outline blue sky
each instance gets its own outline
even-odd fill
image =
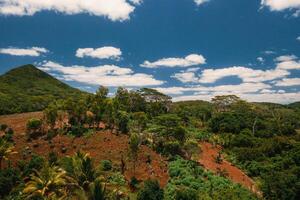
[[[141,87],[150,87],[171,95],[175,101],[200,99],[207,100],[216,95],[235,94],[249,101],[265,101],[285,103],[300,101],[300,0],[154,0],[47,0],[43,1],[33,0],[0,0],[0,74],[24,64],[32,63],[61,80],[75,87],[92,92],[100,85],[108,86],[113,93],[118,86],[134,89]]]

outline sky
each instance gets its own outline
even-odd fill
[[[100,85],[109,87],[111,94],[120,86],[132,89],[147,87],[156,89],[173,97],[173,101],[192,100],[210,100],[213,96],[220,95],[234,94],[248,101],[263,102],[286,103],[300,101],[300,0],[112,0],[0,0],[0,75],[23,64],[31,64],[76,88],[94,93]]]

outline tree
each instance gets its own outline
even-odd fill
[[[9,156],[15,153],[17,153],[13,151],[14,147],[13,144],[9,142],[2,138],[0,138],[0,169],[2,169],[2,164],[3,160],[7,160]]]
[[[216,96],[211,100],[216,109],[217,112],[223,112],[228,111],[231,105],[241,100],[240,99],[240,98],[234,95],[225,95],[221,96]]]
[[[161,189],[159,184],[157,180],[146,180],[144,183],[144,187],[138,192],[137,196],[137,200],[163,200],[164,194],[163,189]]]
[[[66,197],[67,195],[66,186],[71,184],[73,182],[71,178],[67,176],[66,172],[62,169],[56,166],[52,166],[46,165],[39,171],[34,170],[34,174],[30,175],[30,180],[26,183],[23,192],[26,199],[40,198],[44,199],[47,198],[59,198]]]
[[[66,171],[68,175],[68,176],[72,177],[83,190],[86,191],[89,189],[89,185],[97,179],[95,168],[94,170],[93,163],[91,157],[87,154],[81,152],[77,152],[76,154],[71,157],[67,157],[62,161],[62,165],[63,167]]]
[[[133,161],[133,165],[134,175],[135,173],[136,163],[138,156],[139,147],[140,143],[140,140],[137,134],[131,134],[130,139],[129,145],[130,153],[131,158],[132,157]]]
[[[141,89],[137,91],[144,99],[147,105],[147,114],[148,112],[150,116],[157,116],[160,114],[166,113],[170,110],[171,100],[172,99],[171,97],[157,91],[158,90],[147,88],[141,88]]]
[[[26,125],[26,130],[27,138],[29,139],[36,138],[42,134],[42,120],[33,118],[33,119],[28,120],[28,121]]]
[[[147,119],[148,121],[147,115],[143,112],[134,112],[136,113],[132,113],[131,116],[132,119],[130,123],[130,128],[132,132],[135,132],[140,133],[145,130],[147,123]]]
[[[50,129],[53,130],[55,127],[56,122],[58,115],[58,108],[55,102],[50,104],[49,104],[47,108],[44,111],[44,115],[46,119],[46,122],[50,125]]]
[[[129,114],[125,111],[118,111],[116,115],[115,120],[117,126],[120,132],[126,134],[129,132],[129,126],[128,128],[129,122]]]

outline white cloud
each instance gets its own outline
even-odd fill
[[[278,62],[277,65],[277,69],[285,70],[289,70],[300,69],[300,60],[296,60],[299,59],[294,55],[286,55],[278,57],[274,60]]]
[[[128,0],[135,5],[140,5],[143,1],[144,0]]]
[[[0,14],[5,15],[15,15],[19,16],[28,15],[33,15],[38,12],[45,10],[60,12],[69,15],[83,13],[87,13],[91,15],[99,16],[103,16],[113,21],[122,21],[130,19],[130,14],[134,11],[135,7],[126,0],[0,0]],[[130,2],[136,3],[141,1],[134,0]]]
[[[165,93],[171,95],[178,95],[183,94],[186,92],[207,93],[212,93],[216,94],[216,93],[220,94],[227,93],[234,93],[239,94],[250,93],[254,93],[264,89],[268,89],[273,88],[269,85],[264,83],[241,83],[243,84],[235,85],[222,85],[210,87],[201,86],[187,87],[165,87],[167,88],[160,87],[154,88],[163,93]]]
[[[259,82],[268,81],[284,77],[290,74],[288,71],[280,69],[268,70],[262,71],[264,70],[255,70],[250,68],[239,66],[233,66],[233,67],[218,69],[207,69],[203,70],[199,80],[200,83],[213,83],[222,78],[230,76],[236,76],[240,78],[245,82]]]
[[[44,53],[47,53],[48,51],[47,49],[39,47],[24,48],[20,48],[10,47],[8,48],[4,48],[0,49],[0,54],[6,54],[16,56],[31,56],[35,57],[39,56]]]
[[[292,16],[297,17],[300,15],[300,0],[261,0],[261,3],[262,7],[267,7],[272,11],[278,11],[289,10],[293,10],[295,11]]]
[[[68,81],[74,81],[91,85],[99,85],[115,87],[120,86],[128,86],[137,87],[150,86],[161,85],[165,82],[155,79],[152,75],[141,73],[135,73],[129,68],[124,68],[113,65],[107,65],[91,67],[80,66],[76,65],[70,66],[63,66],[60,64],[50,61],[45,61],[39,65],[41,65],[40,69],[49,72],[54,72],[58,74],[58,78]]]
[[[183,58],[163,58],[153,62],[146,61],[142,64],[139,66],[149,68],[168,67],[188,67],[197,65],[204,64],[206,63],[206,59],[201,55],[195,54],[191,54]]]
[[[90,48],[81,48],[77,49],[76,54],[77,57],[81,58],[85,57],[89,57],[101,59],[112,59],[119,60],[122,53],[120,49],[118,48],[113,47],[109,46],[105,46],[107,47],[96,48],[98,49]]]
[[[299,101],[300,97],[300,92],[290,93],[283,93],[277,92],[279,93],[271,93],[259,94],[261,93],[255,94],[238,94],[239,98],[240,96],[241,98],[251,102],[264,102],[283,103],[289,103]],[[196,100],[204,100],[209,101],[217,94],[208,94],[200,95],[189,95],[181,96],[173,98],[173,101],[177,101]]]
[[[261,62],[259,63],[264,63],[264,61],[265,61],[263,57],[257,57],[257,61]]]
[[[300,36],[296,38],[300,43]]]
[[[275,85],[278,86],[300,86],[300,78],[284,78],[284,79],[277,81],[276,81]]]
[[[276,54],[276,52],[271,50],[267,50],[263,52],[264,54],[269,55]]]
[[[202,4],[210,1],[211,0],[194,0],[194,1],[198,6]]]
[[[183,83],[193,82],[197,82],[198,81],[198,77],[196,77],[196,73],[195,72],[200,68],[191,68],[189,69],[185,70],[187,71],[182,71],[171,76],[171,78],[174,78],[182,82]]]
[[[275,11],[281,11],[287,9],[299,9],[300,7],[300,0],[262,0],[261,3],[262,6],[266,6],[270,8],[270,10]]]

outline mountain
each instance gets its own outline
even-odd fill
[[[13,69],[4,74],[0,76],[0,114],[8,114],[12,113],[25,112],[38,111],[43,109],[52,101],[58,99],[77,96],[85,94],[86,93],[74,88],[73,88],[42,71],[32,65],[25,65],[20,67]]]

